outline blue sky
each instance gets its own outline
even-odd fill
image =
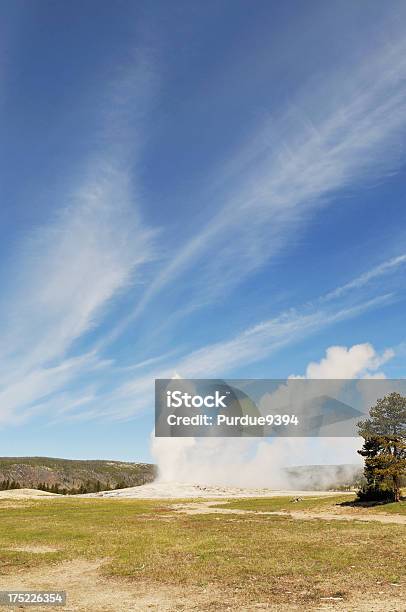
[[[150,434],[153,427],[153,381],[155,377],[283,377],[291,375],[404,377],[406,348],[405,317],[406,228],[405,183],[406,81],[405,3],[393,1],[389,8],[381,2],[218,1],[214,2],[56,2],[15,0],[2,3],[0,25],[1,199],[0,222],[1,285],[0,398],[0,455],[45,455],[84,458],[150,459]]]

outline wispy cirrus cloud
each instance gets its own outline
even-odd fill
[[[395,293],[384,293],[377,296],[372,283],[379,276],[384,282],[386,276],[401,272],[404,255],[400,255],[381,263],[343,285],[295,309],[291,309],[239,332],[233,337],[209,344],[178,357],[172,352],[156,356],[141,364],[147,371],[141,376],[134,376],[140,364],[124,368],[127,375],[111,392],[95,398],[98,408],[98,413],[92,408],[74,411],[67,417],[75,419],[101,418],[126,419],[151,408],[153,404],[153,379],[158,378],[169,378],[177,374],[187,378],[224,377],[250,364],[259,363],[286,347],[318,333],[343,321],[355,319],[371,311],[384,308],[402,297]],[[327,364],[332,375],[345,363],[348,378],[365,369],[379,376],[378,367],[398,352],[398,346],[379,355],[374,351],[368,351],[369,345],[363,344],[361,349],[353,348],[349,354],[341,347],[328,353]],[[348,287],[351,295],[350,304],[347,299],[347,289],[343,291],[342,287]],[[160,360],[165,364],[159,368],[154,367]],[[315,374],[311,367],[307,375]],[[323,359],[317,367],[324,364]]]
[[[148,373],[140,377],[130,377],[111,392],[98,399],[98,416],[104,418],[125,419],[153,407],[153,382],[155,378],[170,378],[177,374],[184,378],[205,378],[209,377],[220,378],[226,376],[242,367],[262,361],[288,345],[292,345],[342,321],[354,319],[371,310],[383,307],[390,304],[395,297],[391,294],[386,294],[361,301],[351,307],[344,307],[338,303],[326,308],[305,306],[301,309],[287,312],[242,331],[233,338],[207,345],[173,361],[170,365],[157,369],[153,369]],[[79,412],[72,418],[86,418],[86,413]],[[91,410],[87,416],[92,419],[95,415]]]
[[[380,307],[389,303],[393,297],[390,293],[360,303],[349,308],[335,308],[330,311],[321,309],[309,312],[292,311],[258,324],[244,331],[229,341],[216,343],[203,348],[192,353],[176,365],[176,370],[182,377],[189,378],[223,375],[239,367],[262,360],[277,350],[291,343],[297,342],[301,339],[334,324],[347,319],[355,318],[370,309]]]
[[[87,354],[79,357],[62,359],[54,366],[44,366],[39,362],[33,367],[18,371],[9,369],[9,378],[3,382],[0,392],[0,426],[20,423],[48,408],[54,409],[60,392],[64,388],[75,379],[93,374],[95,370],[105,367],[106,364],[97,359],[94,355]]]
[[[366,285],[373,280],[380,278],[388,274],[393,273],[406,264],[406,254],[402,254],[385,261],[364,273],[347,283],[333,290],[323,297],[324,300],[331,300],[340,297],[349,292],[356,289],[359,289]]]
[[[65,173],[63,186],[56,182],[47,189],[55,202],[49,222],[35,227],[17,243],[8,272],[8,281],[3,290],[0,318],[2,327],[0,349],[0,422],[21,422],[41,405],[45,406],[52,395],[61,393],[63,389],[86,374],[90,376],[109,362],[93,351],[77,350],[73,357],[70,353],[75,342],[98,325],[109,306],[116,297],[130,288],[140,275],[144,265],[154,257],[154,232],[143,223],[140,212],[139,198],[128,164],[129,151],[134,155],[134,141],[142,141],[141,132],[137,133],[149,86],[149,72],[144,61],[130,66],[103,91],[108,102],[115,101],[113,114],[108,105],[99,107],[100,128],[95,137],[97,144],[90,157],[81,160],[79,173],[75,162]],[[126,123],[125,105],[130,103],[136,108],[138,89],[142,100],[135,125]],[[129,132],[133,138],[130,147]]]
[[[30,358],[30,362],[46,362],[64,353],[75,339],[96,324],[100,311],[117,291],[127,286],[135,269],[151,258],[151,232],[142,226],[131,204],[131,196],[125,174],[107,166],[96,170],[94,178],[78,188],[69,205],[57,213],[55,222],[39,228],[30,235],[15,265],[14,284],[5,300],[5,315],[8,319],[2,342],[1,356],[12,359],[14,355],[20,360],[22,353]]]
[[[109,304],[118,293],[128,289],[143,266],[152,256],[152,232],[143,226],[129,202],[130,196],[125,176],[108,167],[96,175],[95,182],[82,186],[71,205],[58,214],[55,222],[34,232],[16,264],[14,286],[3,298],[3,328],[0,355],[0,383],[6,388],[1,409],[9,412],[15,401],[21,405],[36,401],[63,386],[73,377],[87,369],[92,369],[95,361],[103,363],[93,352],[83,356],[78,368],[70,367],[67,354],[74,342],[97,325]]]
[[[121,366],[113,360],[103,361],[94,353],[85,355],[79,360],[67,361],[67,368],[50,368],[35,374],[42,381],[48,382],[44,387],[45,393],[31,393],[29,386],[27,398],[16,397],[16,401],[11,407],[8,399],[3,405],[8,405],[10,418],[15,418],[24,402],[31,398],[30,406],[23,414],[31,415],[38,411],[52,409],[54,422],[67,420],[76,421],[95,419],[106,419],[121,420],[131,418],[143,411],[150,410],[153,404],[153,378],[169,378],[176,374],[190,378],[226,376],[247,365],[261,362],[282,349],[343,321],[355,319],[370,311],[383,308],[393,303],[399,297],[391,293],[376,296],[373,291],[368,291],[368,285],[376,276],[372,273],[375,268],[364,274],[365,282],[357,283],[355,278],[347,284],[354,284],[351,307],[340,299],[344,296],[337,290],[336,297],[326,301],[324,296],[298,308],[289,310],[241,331],[232,337],[202,347],[180,356],[173,351],[166,352],[130,366]],[[362,345],[362,350],[352,349],[351,354],[342,354],[342,349],[330,351],[326,364],[333,366],[331,372],[335,372],[342,362],[353,372],[361,365],[374,372],[388,359],[394,355],[391,349],[379,356],[374,352],[368,351],[368,345]],[[382,275],[392,270],[392,266],[381,264]],[[65,383],[76,381],[73,390]],[[100,389],[107,382],[109,391]],[[143,374],[136,375],[142,367]],[[163,366],[157,367],[158,362],[163,362]],[[324,365],[323,359],[317,367]],[[308,376],[315,372],[308,370]]]
[[[258,126],[257,130],[232,159],[226,161],[221,172],[213,181],[214,188],[208,191],[210,219],[195,230],[194,235],[172,254],[167,264],[162,267],[131,314],[119,324],[109,338],[113,339],[141,314],[151,300],[176,280],[183,279],[188,288],[188,306],[182,299],[182,308],[196,308],[213,300],[219,294],[236,285],[288,245],[292,246],[318,210],[333,203],[336,194],[363,181],[368,184],[394,171],[401,160],[399,153],[399,133],[406,129],[406,46],[403,35],[377,48],[369,49],[364,62],[344,65],[292,99],[287,111],[274,115]]]
[[[405,256],[395,258],[331,292],[324,306],[322,297],[309,307],[290,311],[175,359],[172,353],[140,359],[131,369],[101,358],[103,346],[117,337],[166,287],[178,280],[189,289],[179,309],[190,310],[213,301],[220,289],[226,292],[292,243],[321,207],[331,205],[336,194],[364,180],[382,177],[397,167],[398,159],[397,136],[406,126],[406,43],[400,39],[371,52],[364,64],[345,67],[295,96],[288,109],[263,122],[209,181],[204,196],[208,203],[208,212],[180,246],[169,249],[167,261],[160,267],[130,316],[118,319],[111,334],[105,329],[95,351],[85,352],[75,362],[68,353],[76,341],[96,326],[113,299],[128,289],[154,255],[153,232],[143,224],[135,184],[127,165],[143,138],[135,133],[148,110],[148,88],[156,89],[155,74],[145,58],[133,74],[131,69],[114,82],[109,100],[118,111],[111,113],[109,103],[104,104],[96,151],[90,159],[82,160],[85,170],[71,182],[67,194],[56,188],[57,211],[50,223],[34,230],[12,266],[13,283],[3,295],[3,339],[0,351],[0,382],[3,386],[3,412],[6,422],[52,404],[52,393],[58,400],[58,409],[64,418],[129,417],[148,404],[154,376],[171,376],[175,370],[187,377],[222,375],[265,358],[278,349],[326,327],[385,305],[397,298],[391,294],[369,295],[345,305],[339,301],[343,296],[368,285],[370,281],[399,269]],[[92,389],[91,393],[85,392],[79,377],[87,372]],[[134,369],[150,368],[148,375],[134,378]],[[112,391],[100,393],[104,380],[111,380]],[[140,107],[131,108],[141,91]],[[156,369],[158,361],[171,363]],[[96,377],[93,372],[103,369],[103,375]],[[73,389],[63,392],[74,381]]]

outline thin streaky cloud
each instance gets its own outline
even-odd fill
[[[49,191],[57,204],[49,222],[35,227],[24,238],[14,254],[8,285],[3,287],[1,311],[2,333],[0,348],[0,420],[10,422],[21,419],[20,409],[31,410],[36,403],[43,402],[82,375],[104,366],[108,363],[91,351],[81,354],[73,360],[68,356],[74,342],[96,327],[116,296],[130,287],[143,268],[154,256],[153,238],[156,233],[142,223],[137,193],[134,188],[134,178],[127,169],[127,144],[128,134],[121,110],[115,122],[109,111],[101,109],[100,130],[102,145],[94,150],[91,157],[82,160],[82,171],[79,177],[73,168],[71,181],[66,180],[63,188],[56,183]],[[120,95],[134,107],[135,89],[124,79],[113,83],[110,94],[114,96]],[[149,84],[142,88],[142,75],[148,73],[143,63],[142,74],[137,68],[129,67],[127,77],[134,70],[133,77],[145,97]],[[110,135],[107,145],[103,139],[106,134]],[[133,137],[136,142],[137,135],[133,130]]]
[[[402,254],[386,261],[373,268],[349,282],[335,289],[327,294],[323,299],[328,300],[335,299],[354,289],[358,289],[366,285],[371,281],[395,271],[406,263],[406,254]]]
[[[396,168],[399,161],[398,149],[393,145],[406,124],[406,43],[401,40],[371,52],[366,63],[345,73],[332,74],[328,83],[323,83],[302,95],[283,116],[275,117],[259,127],[260,137],[254,134],[250,142],[225,171],[223,193],[217,192],[218,204],[211,220],[175,253],[150,284],[130,315],[122,320],[105,339],[106,344],[118,337],[123,330],[143,312],[148,303],[168,285],[183,275],[190,274],[190,301],[194,308],[209,303],[219,291],[223,292],[242,280],[289,244],[294,244],[301,229],[311,222],[313,216],[320,207],[331,205],[338,190],[356,185],[361,179],[375,181]],[[312,108],[313,116],[309,118],[309,111],[300,111],[301,108]],[[199,275],[193,275],[193,268],[199,264]]]
[[[44,363],[65,353],[73,341],[97,323],[100,312],[117,291],[128,285],[136,269],[151,258],[151,231],[142,226],[129,204],[130,196],[125,175],[111,168],[102,167],[96,170],[90,182],[79,187],[73,197],[73,202],[58,214],[56,221],[35,231],[27,242],[16,264],[14,290],[4,295],[3,302],[7,307],[8,323],[3,334],[0,367],[0,374],[4,368],[3,360],[7,358],[6,369],[15,360],[22,366],[21,353],[27,365],[40,362]]]
[[[179,351],[176,349],[167,352],[161,355],[155,356],[132,365],[124,366],[119,368],[120,372],[128,371],[126,372],[141,369],[143,369],[165,360],[176,355]]]
[[[120,24],[117,39],[96,41],[111,59],[109,78],[97,82],[78,64],[89,43],[78,42],[77,57],[68,53],[65,59],[79,68],[72,80],[71,98],[73,105],[91,107],[90,112],[71,114],[78,122],[73,135],[61,128],[69,102],[50,114],[50,126],[46,125],[47,106],[24,75],[18,80],[27,100],[32,92],[36,102],[27,107],[23,130],[11,128],[4,150],[10,150],[11,170],[10,193],[21,178],[14,150],[26,139],[30,156],[36,154],[37,139],[45,139],[31,196],[21,208],[31,208],[28,225],[19,225],[10,243],[8,284],[2,286],[0,364],[0,423],[20,423],[40,413],[44,422],[52,412],[56,419],[127,418],[152,407],[153,377],[174,375],[197,377],[231,375],[256,362],[271,369],[275,352],[343,321],[357,320],[357,336],[371,329],[372,310],[379,310],[379,326],[384,325],[385,307],[392,305],[386,324],[390,334],[402,315],[402,287],[373,289],[373,280],[400,271],[405,255],[393,258],[334,290],[329,297],[308,302],[308,289],[294,301],[305,305],[270,318],[278,303],[272,294],[275,286],[285,302],[292,293],[291,268],[274,265],[255,276],[260,267],[289,249],[291,257],[307,226],[312,225],[312,248],[301,248],[303,270],[317,258],[327,256],[329,235],[318,211],[331,205],[354,208],[365,205],[359,190],[374,185],[391,197],[399,199],[399,219],[402,212],[397,181],[389,182],[399,168],[406,125],[406,44],[404,36],[391,36],[391,44],[371,44],[363,29],[362,56],[344,47],[340,67],[335,53],[320,58],[318,77],[311,62],[300,63],[301,42],[292,51],[302,89],[290,77],[245,94],[251,75],[238,75],[235,89],[217,87],[229,67],[217,59],[198,56],[209,41],[204,30],[197,32],[196,54],[179,54],[178,30],[169,43],[162,83],[155,67],[155,50],[141,49],[132,54],[135,36],[127,36]],[[63,177],[63,187],[53,177],[44,184],[41,171],[57,148],[47,147],[47,137],[56,141],[58,134],[66,163],[58,172],[58,154],[51,166]],[[32,48],[35,64],[43,66],[45,83],[55,83],[57,62],[37,63],[49,50]],[[267,74],[280,74],[279,52],[274,60],[268,32],[262,41],[267,51]],[[110,345],[142,312],[146,325],[134,327],[115,344]],[[265,320],[242,331],[244,325],[269,305]],[[312,295],[325,294],[324,279],[312,278]],[[191,319],[195,310],[209,304],[207,322]],[[352,232],[342,225],[343,248],[351,248]],[[235,291],[229,304],[230,291],[249,277],[249,291]],[[248,122],[229,140],[230,128],[246,116]],[[16,88],[11,93],[10,106],[21,110]],[[376,214],[376,226],[387,219],[384,205]],[[25,47],[11,68],[18,75]],[[129,61],[116,70],[116,61],[121,52]],[[81,87],[89,83],[96,89],[83,97]],[[243,52],[232,59],[240,73]],[[21,234],[24,245],[17,254],[13,249]],[[216,63],[216,83],[206,64]],[[330,274],[342,276],[335,259]],[[387,223],[384,234],[394,236],[393,224]],[[197,103],[204,82],[208,96]],[[45,205],[35,210],[45,188]],[[324,34],[316,19],[314,35]],[[340,220],[354,222],[347,210]],[[144,222],[163,226],[159,233]],[[99,24],[91,23],[92,41]],[[315,351],[315,343],[310,342],[305,351]],[[349,323],[345,333],[354,333],[354,326]],[[87,116],[93,128],[80,122]],[[382,27],[381,42],[389,32]],[[278,70],[268,72],[274,61]],[[38,132],[30,127],[40,122]],[[254,48],[251,59],[259,59]]]
[[[368,298],[351,306],[342,306],[340,300],[344,294],[342,287],[352,286],[352,296],[356,300],[357,290],[368,287],[368,283],[375,278],[378,270],[380,277],[397,270],[404,260],[404,255],[386,261],[346,284],[330,292],[330,297],[327,301],[325,294],[295,310],[290,310],[270,320],[262,322],[240,333],[230,340],[225,340],[197,349],[174,361],[170,359],[176,351],[168,352],[124,368],[118,368],[120,372],[132,373],[142,367],[151,368],[148,374],[135,378],[125,380],[110,393],[99,396],[95,395],[95,402],[100,408],[99,414],[90,405],[84,416],[75,414],[75,418],[84,419],[95,418],[98,414],[100,418],[130,418],[139,410],[151,408],[151,392],[154,378],[170,378],[177,372],[186,377],[222,376],[244,365],[262,361],[282,348],[295,343],[341,321],[350,320],[372,310],[390,305],[399,298],[391,293]],[[171,364],[158,370],[153,367],[157,362],[171,360]],[[63,420],[65,411],[61,409],[60,416],[55,418]],[[117,370],[115,364],[109,364],[109,369]],[[70,402],[75,403],[74,397]],[[396,346],[395,353],[399,353]]]
[[[208,376],[214,376],[229,372],[240,366],[261,360],[277,349],[299,340],[305,335],[316,333],[325,327],[347,319],[354,318],[371,309],[390,304],[394,298],[393,294],[384,294],[348,308],[339,308],[331,312],[320,310],[308,314],[299,312],[287,313],[276,318],[261,323],[241,333],[230,341],[216,343],[194,352],[176,364],[174,368],[182,377],[191,378],[201,376],[206,372]]]
[[[315,309],[311,311],[306,307],[305,312],[297,311],[289,311],[277,317],[260,323],[243,331],[231,339],[208,345],[192,352],[165,368],[153,370],[147,375],[126,381],[111,393],[98,400],[100,410],[99,417],[104,418],[123,419],[130,418],[138,413],[153,408],[153,381],[157,378],[171,378],[176,374],[184,378],[192,378],[223,377],[241,367],[262,361],[278,351],[337,323],[355,318],[371,310],[389,305],[397,298],[392,294],[384,294],[343,309],[338,306],[334,309]]]

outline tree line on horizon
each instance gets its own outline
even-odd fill
[[[12,480],[7,479],[0,482],[0,490],[5,490],[20,489],[21,487],[20,483],[18,481]]]
[[[75,495],[101,492],[99,491],[122,489],[129,485],[123,481],[117,483],[113,486],[109,483],[102,483],[98,480],[93,482],[89,480],[76,487],[66,487],[65,485],[58,483],[54,483],[50,485],[44,482],[33,485],[29,488],[32,488],[43,491],[56,494],[69,495]],[[0,490],[14,490],[23,488],[19,481],[6,479],[0,482]]]

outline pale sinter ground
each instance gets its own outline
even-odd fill
[[[227,487],[176,482],[166,482],[157,481],[140,486],[85,495],[85,497],[127,498],[150,499],[223,498],[269,497],[292,496],[292,497],[319,496],[330,496],[337,495],[337,491],[320,491],[278,490],[267,488],[249,488]],[[348,492],[351,496],[354,493]]]

